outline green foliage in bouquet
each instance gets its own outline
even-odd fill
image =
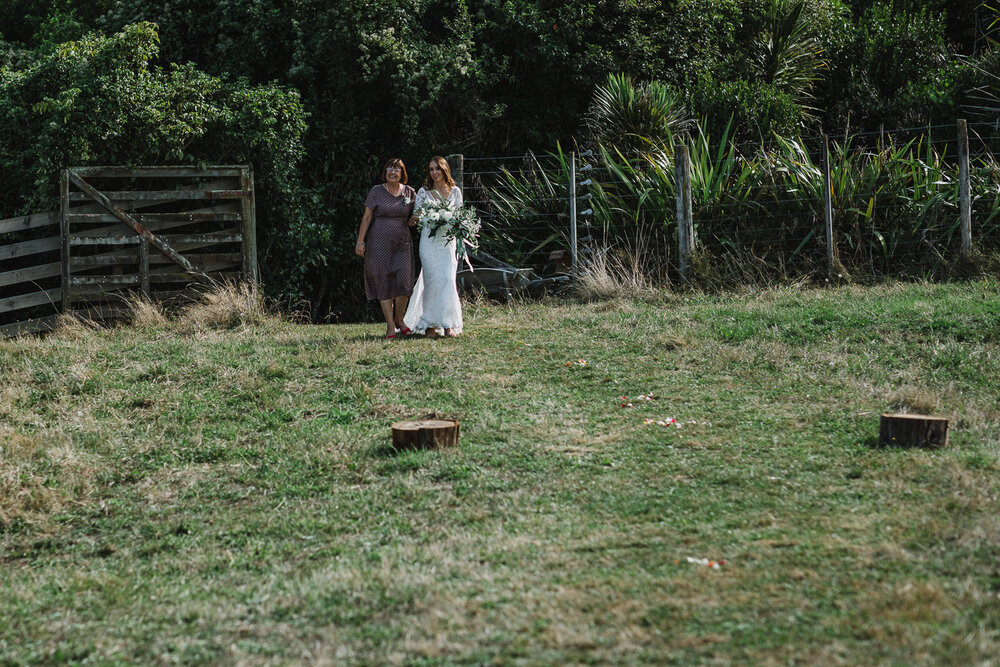
[[[428,236],[450,240],[457,240],[456,247],[457,257],[461,260],[467,256],[469,250],[476,250],[479,246],[478,238],[481,227],[481,222],[475,208],[464,206],[452,206],[447,202],[433,197],[424,202],[416,212],[419,229],[428,229]]]

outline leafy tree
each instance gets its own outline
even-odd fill
[[[802,107],[788,94],[773,84],[745,79],[727,80],[717,80],[706,74],[693,83],[689,92],[691,107],[695,110],[702,122],[702,126],[708,136],[729,136],[739,141],[771,142],[776,135],[793,136],[800,130],[804,119]]]
[[[961,64],[947,49],[945,14],[926,11],[902,11],[890,2],[879,1],[866,10],[840,44],[832,46],[830,57],[831,71],[820,95],[827,105],[826,121],[827,127],[872,129],[926,125],[936,118],[949,123],[954,120],[961,92],[955,84]]]
[[[227,83],[188,64],[162,68],[153,64],[158,54],[158,35],[155,25],[140,22],[110,37],[95,35],[62,44],[19,68],[0,68],[0,132],[5,140],[0,150],[0,218],[56,207],[59,171],[67,165],[226,162],[254,164],[261,193],[258,219],[265,247],[279,243],[287,220],[294,218],[305,118],[298,94],[275,86],[252,86],[244,81]]]
[[[768,18],[764,32],[750,45],[749,52],[754,72],[761,81],[788,95],[794,102],[808,111],[814,111],[809,105],[814,100],[812,89],[822,70],[826,67],[822,48],[806,20],[805,9],[805,0],[783,1],[775,3]]]

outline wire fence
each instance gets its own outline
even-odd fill
[[[804,276],[870,278],[895,275],[934,277],[955,272],[975,257],[1000,251],[1000,124],[959,122],[955,124],[758,143],[716,145],[701,135],[684,138],[691,184],[689,220],[695,241],[687,257],[678,255],[678,222],[684,223],[683,194],[677,191],[678,146],[626,156],[599,147],[574,153],[464,158],[463,184],[468,204],[476,206],[483,221],[482,248],[513,265],[529,266],[541,273],[567,271],[578,261],[583,270],[598,257],[617,252],[669,281],[719,278],[779,280]],[[576,216],[569,203],[575,189]]]

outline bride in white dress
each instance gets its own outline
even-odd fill
[[[426,228],[421,231],[419,254],[422,266],[404,317],[404,325],[417,333],[424,333],[429,337],[436,337],[442,332],[447,337],[454,337],[461,333],[463,328],[462,312],[456,284],[456,276],[458,265],[456,239],[448,239],[438,236],[431,237]],[[463,203],[462,193],[453,180],[448,163],[443,157],[434,156],[429,163],[427,180],[415,196],[414,211],[418,210],[423,203],[432,197],[448,203],[453,208],[461,207]]]

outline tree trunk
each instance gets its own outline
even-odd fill
[[[940,448],[947,446],[947,431],[949,422],[947,419],[915,414],[883,414],[881,417],[879,443],[883,445],[902,447]]]
[[[410,449],[414,448],[423,449],[456,446],[459,440],[459,422],[446,420],[428,419],[416,421],[403,421],[392,424],[392,438],[393,446],[398,449]]]

